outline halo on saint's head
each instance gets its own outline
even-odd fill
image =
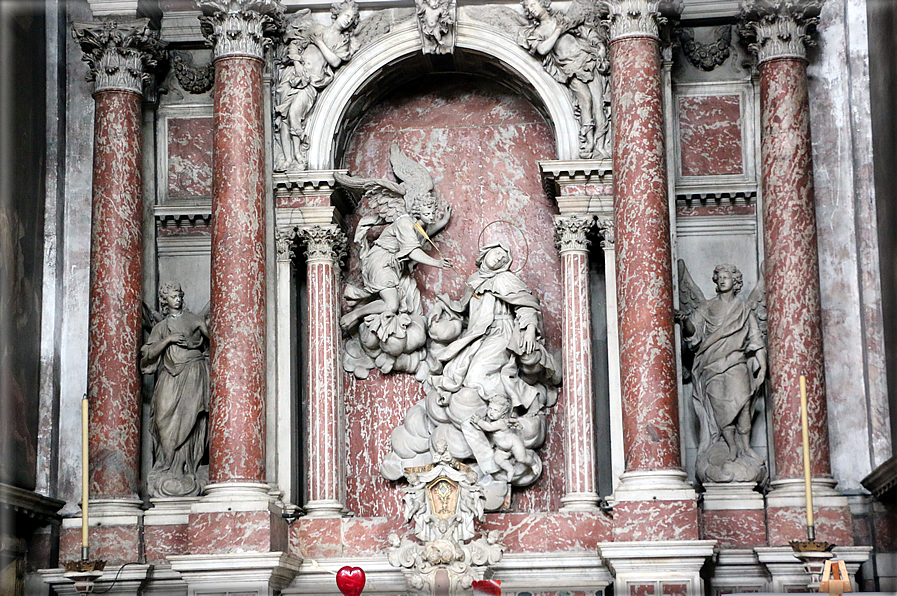
[[[504,224],[513,227],[518,232],[523,244],[523,248],[525,249],[523,261],[520,267],[511,271],[515,274],[520,273],[527,263],[529,255],[529,248],[526,235],[519,226],[511,222],[504,220],[493,220],[485,225],[482,229],[478,237],[477,244],[478,253],[488,242],[484,243],[484,236],[488,229],[499,224]],[[491,236],[494,242],[495,234],[490,234],[486,236]],[[513,247],[518,248],[519,244]]]

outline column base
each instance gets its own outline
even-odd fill
[[[142,593],[143,586],[151,569],[151,565],[141,565],[129,564],[125,566],[108,566],[101,572],[96,572],[99,576],[91,580],[90,587],[83,584],[75,585],[80,578],[74,577],[63,569],[53,569],[39,570],[45,583],[52,587],[56,594],[64,596],[86,593],[84,591],[109,594],[111,596],[137,596]]]
[[[144,513],[141,499],[90,499],[89,504],[90,548],[89,556],[91,560],[103,560],[112,565],[138,561],[140,546],[140,520]],[[81,515],[63,519],[60,534],[59,558],[60,562],[81,560],[81,534],[82,520]]]
[[[735,548],[747,546],[763,546],[767,545],[766,520],[763,495],[755,491],[755,483],[705,483],[702,504],[703,533],[701,538],[717,540],[722,548]]]
[[[771,489],[767,496],[767,524],[769,529],[768,544],[776,546],[783,546],[795,540],[802,541],[807,539],[805,486],[803,479],[783,479],[771,481]],[[817,539],[841,546],[852,546],[853,540],[852,519],[847,498],[835,489],[837,482],[830,478],[813,478],[811,482],[813,493],[814,517]]]
[[[560,500],[564,505],[560,508],[560,512],[571,512],[594,511],[599,510],[600,497],[595,492],[587,492],[585,493],[569,493]]]
[[[707,559],[712,556],[717,542],[712,540],[672,540],[661,542],[647,541],[602,543],[598,545],[599,554],[615,574],[614,590],[615,594],[662,594],[666,596],[690,596],[704,593],[703,583],[700,572]]]
[[[818,577],[816,578],[815,589],[812,574],[821,572],[824,561],[829,558],[840,559],[845,561],[852,586],[854,591],[858,591],[855,575],[860,566],[869,558],[871,547],[847,547],[835,548],[831,553],[819,553],[825,556],[817,557],[815,561],[801,561],[790,546],[786,547],[778,546],[774,547],[758,547],[754,549],[761,563],[765,565],[771,577],[769,592],[778,593],[813,591],[818,591]]]
[[[613,502],[640,501],[663,501],[694,500],[698,497],[693,487],[688,481],[686,473],[681,470],[665,469],[663,470],[637,471],[624,472],[620,477],[620,483],[609,501]]]
[[[287,586],[297,574],[301,561],[298,557],[282,552],[271,552],[267,553],[237,553],[213,555],[185,555],[169,557],[173,570],[179,572],[186,583],[188,596],[223,596],[236,593],[247,596],[272,596]]]
[[[211,484],[205,488],[206,494],[191,506],[187,531],[188,552],[201,556],[206,555],[236,553],[250,553],[267,554],[287,550],[287,522],[282,518],[283,509],[277,502],[271,486],[266,484],[241,482]]]
[[[307,512],[305,517],[312,518],[336,518],[343,517],[347,512],[345,506],[337,500],[317,500],[310,501],[302,507]]]
[[[680,470],[628,471],[620,476],[620,483],[613,496],[614,540],[626,543],[638,541],[683,540],[696,540],[700,538],[698,530],[697,494],[688,482],[686,473]]]

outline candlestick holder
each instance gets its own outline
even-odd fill
[[[801,561],[806,572],[810,577],[811,581],[807,586],[810,591],[817,591],[819,587],[821,575],[824,569],[825,561],[833,557],[831,550],[835,545],[825,541],[813,540],[799,541],[795,540],[790,542],[795,557]]]
[[[64,563],[65,570],[64,577],[73,581],[76,592],[80,594],[87,594],[93,592],[95,582],[102,577],[106,562],[102,560],[80,560],[76,561],[69,561]]]

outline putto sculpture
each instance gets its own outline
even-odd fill
[[[155,315],[156,322],[145,345],[141,349],[141,369],[144,374],[157,374],[151,405],[151,433],[153,449],[153,466],[147,481],[149,494],[154,497],[198,496],[208,481],[208,466],[201,465],[208,448],[209,378],[209,332],[205,316],[194,314],[184,307],[184,294],[179,283],[165,283],[159,289],[160,313]]]
[[[359,247],[362,285],[347,284],[343,293],[351,309],[340,320],[341,327],[350,334],[343,360],[344,369],[363,379],[375,366],[385,373],[400,371],[416,374],[419,381],[425,379],[428,373],[426,324],[419,290],[412,274],[415,266],[419,264],[446,269],[453,265],[448,258],[430,256],[424,249],[434,244],[432,238],[446,226],[452,214],[451,206],[433,195],[433,181],[426,168],[406,155],[395,144],[391,146],[390,159],[394,172],[400,183],[379,179],[366,179],[336,173],[336,180],[345,188],[361,197],[370,207],[372,213],[360,218],[353,240]],[[368,236],[377,233],[373,241]]]
[[[583,0],[574,0],[565,14],[551,8],[551,0],[520,0],[529,23],[519,31],[517,39],[519,45],[541,61],[543,67],[555,80],[569,88],[580,125],[579,142],[579,155],[581,159],[608,159],[611,153],[609,71],[606,36],[599,22],[597,3],[590,3]]]
[[[480,248],[476,262],[477,270],[467,280],[465,292],[458,301],[443,295],[429,316],[431,362],[430,375],[425,382],[426,397],[408,410],[402,425],[391,434],[391,450],[381,464],[381,474],[392,481],[401,478],[406,467],[420,465],[432,461],[437,445],[444,442],[453,460],[469,463],[484,490],[486,510],[498,510],[510,506],[511,486],[529,486],[541,476],[542,465],[536,451],[545,441],[547,410],[555,405],[561,376],[557,360],[547,350],[542,332],[541,309],[539,302],[511,268],[513,260],[510,249],[503,243],[490,243]]]
[[[289,20],[276,60],[274,91],[275,97],[274,106],[275,130],[282,155],[275,157],[274,171],[306,170],[307,166],[308,142],[306,131],[307,120],[321,91],[332,82],[335,71],[352,57],[359,46],[352,34],[359,20],[359,10],[354,0],[345,0],[331,5],[332,24],[328,25],[321,24],[314,20],[309,9],[298,10]]]
[[[457,5],[456,0],[415,0],[419,28],[421,36],[422,50],[423,54],[444,54],[453,52],[455,43],[455,27],[457,19]]]
[[[716,297],[707,301],[680,259],[679,268],[681,310],[676,313],[685,343],[694,354],[691,369],[694,408],[700,425],[700,438],[695,472],[702,482],[762,482],[767,474],[765,460],[750,447],[750,439],[754,402],[761,392],[767,373],[765,334],[765,297],[762,279],[746,302],[736,297],[743,285],[741,272],[733,265],[719,265],[714,269],[713,280],[716,285]]]

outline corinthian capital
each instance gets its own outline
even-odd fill
[[[568,252],[585,252],[588,248],[589,241],[587,237],[587,234],[594,224],[594,220],[592,216],[571,215],[572,216],[557,216],[555,219],[555,240],[557,248],[562,255]]]
[[[322,262],[338,263],[345,255],[347,240],[345,233],[336,226],[313,226],[300,228],[298,232],[299,238],[305,242],[306,248],[306,254],[308,262]]]
[[[681,0],[606,0],[605,4],[608,10],[610,41],[626,37],[660,37],[660,28],[668,21],[663,12],[673,12],[677,14],[681,11]]]
[[[283,25],[283,7],[278,0],[199,0],[198,5],[204,14],[200,19],[203,34],[212,45],[214,58],[229,56],[248,56],[263,59],[265,50],[273,43],[270,37],[280,32]]]
[[[613,248],[615,243],[615,225],[614,220],[611,216],[606,218],[599,218],[596,223],[597,226],[602,237],[601,243],[601,247],[605,249]]]
[[[777,58],[794,58],[807,60],[807,48],[815,44],[813,35],[824,0],[743,0],[739,17],[742,23],[741,30],[742,37],[749,41],[748,49],[758,56],[758,64]]]
[[[165,44],[159,40],[158,32],[148,29],[149,18],[123,21],[108,20],[92,22],[73,22],[73,37],[79,44],[84,55],[81,59],[89,64],[89,69],[86,79],[95,82],[95,92],[110,90],[125,90],[143,94],[143,82],[151,78],[152,72],[161,56]]]

